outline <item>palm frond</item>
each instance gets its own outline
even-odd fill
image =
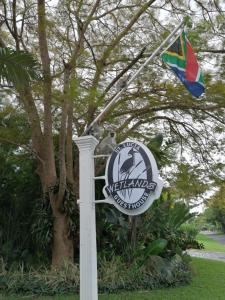
[[[31,54],[24,51],[18,51],[8,48],[0,48],[0,83],[5,83],[6,82],[20,88],[28,85],[33,80],[39,78],[39,70],[38,63]]]

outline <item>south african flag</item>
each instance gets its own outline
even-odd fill
[[[205,89],[204,84],[203,75],[197,61],[196,56],[189,41],[188,40],[184,31],[183,31],[173,44],[166,49],[161,55],[162,60],[170,66],[170,67],[193,96],[198,97],[203,93]]]

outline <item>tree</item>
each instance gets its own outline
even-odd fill
[[[208,205],[209,209],[211,209],[214,221],[220,224],[222,228],[223,231],[225,231],[225,195],[224,197],[225,185],[223,180],[220,185],[219,190],[213,195],[209,201]]]
[[[168,20],[187,9],[186,4],[164,2],[133,0],[125,4],[121,1],[80,1],[64,0],[54,7],[48,5],[48,1],[14,0],[10,2],[2,1],[1,7],[2,11],[1,35],[5,43],[18,51],[21,49],[35,55],[40,62],[41,68],[41,79],[32,85],[16,91],[18,101],[25,112],[30,125],[32,145],[32,149],[37,161],[37,172],[41,181],[43,193],[50,203],[54,219],[52,254],[52,265],[59,265],[63,258],[72,259],[74,250],[73,241],[71,237],[67,209],[67,203],[74,200],[74,195],[78,196],[78,165],[73,143],[73,137],[82,133],[86,127],[119,89],[118,80],[130,77],[134,69],[138,67],[148,55],[146,48],[151,52],[166,35],[171,27],[160,17],[163,11],[168,13]],[[103,127],[113,126],[118,133],[118,141],[128,136],[138,137],[142,139],[150,140],[153,132],[163,128],[165,134],[177,139],[182,145],[186,145],[204,158],[208,147],[204,144],[208,128],[221,125],[224,108],[224,88],[216,82],[209,82],[208,95],[203,101],[194,101],[180,85],[163,82],[165,71],[162,66],[154,62],[134,83],[124,94],[120,102],[116,104],[100,123]],[[200,22],[198,31],[204,38],[206,34],[203,30]],[[208,125],[212,119],[215,126]],[[216,18],[220,13],[217,9]],[[219,87],[219,92],[213,93]],[[166,30],[163,23],[167,25]]]
[[[0,158],[1,162],[0,169],[0,182],[1,186],[0,193],[0,204],[1,208],[0,215],[0,255],[7,265],[7,267],[14,263],[19,262],[29,263],[37,261],[37,253],[34,242],[30,234],[34,216],[33,212],[38,198],[40,198],[40,192],[41,188],[38,176],[34,174],[35,168],[35,163],[30,150],[26,145],[30,135],[29,128],[25,114],[19,110],[15,110],[11,105],[0,111],[0,133],[1,137]],[[13,140],[14,142],[8,143]]]
[[[187,203],[190,207],[196,204],[196,200],[200,201],[199,200],[199,197],[203,197],[204,193],[208,190],[209,187],[207,183],[207,180],[204,179],[204,171],[199,168],[199,169],[195,166],[193,167],[189,164],[180,162],[177,167],[177,172],[173,172],[172,174],[172,178],[170,182],[171,184],[171,189],[177,199],[182,200]]]

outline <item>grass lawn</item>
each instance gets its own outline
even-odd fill
[[[225,252],[225,246],[212,239],[207,236],[206,236],[203,234],[198,234],[197,237],[198,242],[203,243],[205,247],[204,251],[212,251],[221,252]],[[224,298],[225,300],[225,297]]]
[[[225,263],[221,262],[197,258],[193,258],[193,264],[192,262],[194,273],[195,275],[191,284],[186,286],[174,288],[162,289],[152,291],[132,292],[121,293],[114,295],[100,295],[98,300],[213,300],[225,300]],[[13,296],[8,296],[0,295],[0,300],[33,300],[79,300],[79,296],[72,295],[49,297]]]

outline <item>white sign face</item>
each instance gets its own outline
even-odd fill
[[[151,152],[146,146],[139,142],[131,140],[126,140],[118,145],[114,150],[108,160],[106,168],[106,185],[103,190],[104,196],[112,199],[117,209],[126,214],[131,215],[137,215],[142,213],[148,209],[155,199],[159,198],[163,185],[162,181],[158,175],[158,170],[156,162]]]

